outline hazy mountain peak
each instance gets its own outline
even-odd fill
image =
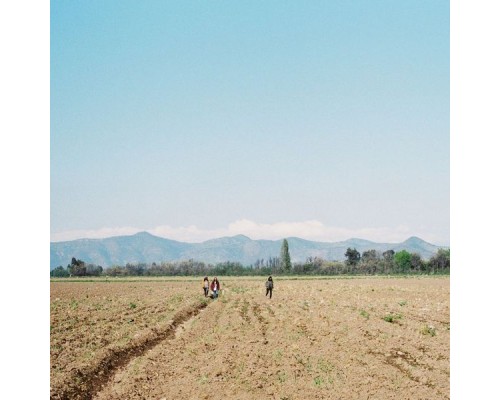
[[[141,231],[139,232],[138,232],[132,235],[132,236],[139,237],[157,237],[155,236],[150,233],[146,231]]]
[[[402,243],[407,243],[424,244],[431,244],[427,242],[420,238],[415,236],[411,236]]]
[[[259,260],[279,257],[283,239],[277,240],[253,240],[242,234],[214,239],[199,243],[186,243],[158,237],[143,231],[130,236],[113,237],[104,239],[80,240],[51,243],[51,254],[50,267],[54,268],[60,265],[65,266],[71,262],[72,257],[91,263],[105,267],[113,265],[124,265],[128,263],[144,263],[176,261],[191,259],[208,263],[214,263],[230,261],[239,262],[245,265],[250,265]],[[358,238],[354,238],[341,242],[319,242],[306,240],[299,238],[288,238],[290,255],[293,262],[302,262],[309,257],[318,257],[328,260],[344,261],[347,247],[356,248],[360,253],[372,249],[382,253],[387,250],[393,250],[397,252],[403,250],[418,253],[426,260],[436,253],[440,246],[433,245],[413,236],[401,243],[378,243]]]
[[[240,234],[232,236],[232,238],[246,240],[253,240],[248,237],[242,234]]]

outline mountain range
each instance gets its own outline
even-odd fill
[[[124,265],[128,263],[145,263],[187,260],[191,259],[213,264],[228,261],[239,262],[245,265],[250,265],[261,259],[267,260],[273,257],[279,257],[283,240],[253,240],[243,235],[239,235],[208,240],[201,243],[188,243],[158,237],[145,232],[140,232],[129,236],[119,236],[100,239],[80,239],[69,241],[50,243],[50,269],[70,264],[73,257],[88,263],[109,267],[113,265]],[[361,252],[373,249],[380,252],[392,249],[396,252],[406,250],[412,253],[419,253],[423,259],[428,259],[443,247],[431,244],[417,237],[411,237],[400,243],[378,243],[366,240],[353,238],[345,241],[328,243],[305,240],[300,238],[292,237],[287,239],[292,262],[303,262],[309,257],[320,257],[326,260],[345,261],[345,252],[349,247]]]

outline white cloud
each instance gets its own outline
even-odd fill
[[[136,233],[141,230],[136,228],[130,227],[119,227],[117,228],[102,228],[95,230],[76,230],[59,232],[55,233],[51,233],[51,241],[55,242],[62,241],[66,241],[84,238],[93,239],[103,238],[115,236],[127,235],[131,235]]]
[[[55,233],[51,235],[51,241],[59,241],[72,240],[80,238],[102,238],[123,235],[131,235],[141,231],[146,231],[156,236],[187,242],[199,242],[220,237],[242,234],[254,239],[260,239],[277,240],[289,237],[297,237],[313,241],[334,242],[355,238],[359,238],[379,242],[397,243],[405,240],[411,236],[417,236],[434,244],[446,244],[447,240],[436,234],[423,231],[413,231],[406,226],[351,229],[347,228],[326,226],[322,222],[315,220],[293,222],[261,223],[246,219],[241,219],[231,223],[226,227],[214,229],[202,229],[194,225],[182,227],[174,227],[167,225],[160,226],[149,229],[129,227],[111,228],[103,228],[96,230],[78,230]]]

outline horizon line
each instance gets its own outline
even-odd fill
[[[346,239],[327,241],[329,240],[319,240],[305,239],[305,238],[293,235],[274,239],[258,238],[254,238],[242,233],[238,233],[231,235],[227,235],[210,238],[199,241],[191,241],[174,239],[170,237],[154,234],[147,230],[141,230],[134,233],[130,233],[102,236],[104,237],[79,237],[74,239],[64,240],[51,240],[50,243],[58,243],[71,242],[81,240],[102,240],[123,237],[130,237],[142,234],[146,234],[158,238],[182,243],[195,244],[199,244],[214,240],[217,240],[227,238],[234,238],[240,236],[244,237],[252,241],[273,241],[273,242],[292,239],[297,239],[310,242],[323,243],[332,243],[330,244],[359,240],[377,244],[398,244],[403,243],[413,238],[415,238],[431,245],[439,247],[451,247],[448,245],[436,244],[428,241],[416,235],[410,235],[404,240],[392,242],[390,241],[376,241],[359,237],[350,237]]]

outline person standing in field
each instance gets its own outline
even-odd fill
[[[203,282],[203,288],[205,297],[207,297],[209,293],[209,286],[210,286],[208,277],[206,276],[205,275]]]
[[[273,286],[273,281],[272,276],[269,276],[268,280],[266,282],[266,298],[269,293],[269,297],[271,300],[272,296]]]
[[[213,294],[213,298],[216,299],[218,298],[218,294],[221,287],[217,277],[214,277],[213,281],[211,283],[210,289],[212,290]]]

